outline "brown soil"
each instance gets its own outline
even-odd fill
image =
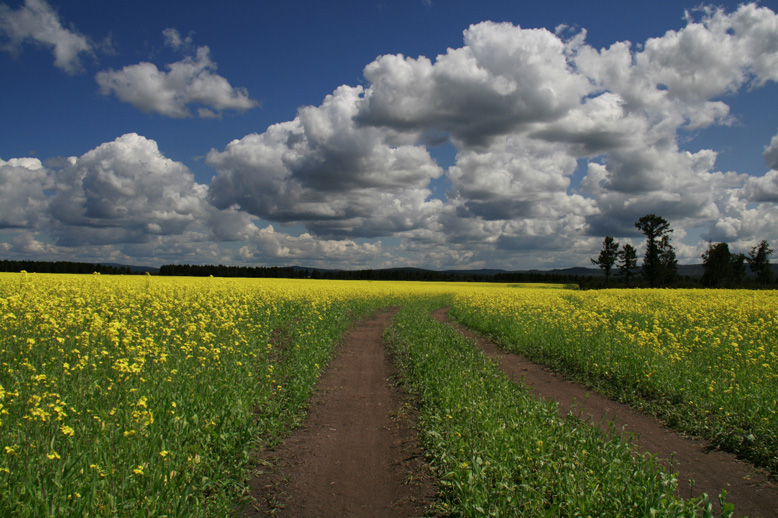
[[[492,342],[448,321],[448,308],[442,308],[434,313],[434,317],[440,321],[449,323],[465,335],[475,340],[478,346],[490,357],[496,360],[500,366],[512,379],[525,382],[538,397],[559,402],[559,415],[564,417],[572,411],[575,415],[598,425],[605,431],[609,422],[614,421],[615,429],[634,434],[639,448],[654,455],[671,466],[679,475],[680,496],[686,498],[707,493],[717,506],[717,497],[723,488],[727,493],[727,501],[735,504],[735,516],[778,517],[778,486],[770,482],[765,473],[727,453],[713,449],[706,441],[687,437],[668,428],[658,419],[640,413],[628,406],[608,399],[568,380],[518,355],[505,353]],[[694,488],[689,488],[688,480],[694,480]]]
[[[422,516],[436,494],[436,489],[415,438],[412,412],[391,380],[393,370],[382,340],[383,331],[397,310],[387,310],[359,323],[344,337],[344,343],[320,379],[311,403],[306,423],[273,451],[266,452],[250,483],[256,504],[244,509],[244,517],[268,516],[293,517],[405,517]]]

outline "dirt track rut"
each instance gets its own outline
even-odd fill
[[[245,511],[244,516],[317,517],[404,517],[421,516],[435,494],[435,488],[426,472],[410,421],[404,410],[402,396],[391,382],[392,366],[384,347],[382,333],[397,310],[381,311],[369,319],[359,322],[345,335],[343,344],[319,381],[305,424],[265,457],[268,466],[262,466],[250,484],[258,505]]]
[[[520,356],[503,352],[492,342],[448,320],[448,308],[443,308],[432,314],[437,320],[448,323],[465,335],[475,340],[478,346],[490,357],[498,361],[501,368],[514,380],[523,380],[538,397],[558,401],[560,415],[565,416],[572,410],[574,414],[605,429],[609,421],[614,421],[616,429],[637,435],[637,444],[643,451],[651,453],[663,460],[679,474],[680,496],[686,498],[708,493],[718,509],[717,498],[722,488],[727,491],[727,501],[735,504],[735,516],[748,515],[752,517],[778,518],[778,486],[770,482],[765,473],[725,452],[712,449],[708,443],[702,440],[689,438],[667,427],[658,419],[638,412],[627,405],[615,402],[570,381]],[[687,484],[690,479],[696,482],[692,491]]]
[[[244,517],[269,516],[292,517],[404,517],[421,516],[435,495],[434,482],[423,462],[409,413],[401,395],[390,381],[393,370],[382,340],[382,333],[397,310],[386,310],[358,323],[344,336],[344,342],[320,380],[305,424],[273,451],[265,452],[263,463],[250,483],[257,505],[245,509]],[[763,472],[725,452],[712,450],[706,442],[688,438],[666,427],[658,420],[597,394],[519,356],[503,352],[493,343],[448,320],[448,307],[434,312],[434,318],[451,325],[470,338],[513,379],[525,382],[538,397],[557,400],[562,417],[572,411],[580,417],[604,428],[613,420],[617,429],[636,435],[638,447],[669,463],[678,472],[682,497],[697,496],[706,491],[715,500],[721,489],[728,491],[728,501],[735,504],[736,516],[778,517],[778,486],[770,482]],[[689,479],[696,481],[693,490],[686,485]]]

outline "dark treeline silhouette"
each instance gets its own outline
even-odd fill
[[[96,272],[103,274],[120,274],[125,275],[139,272],[134,272],[127,266],[117,266],[80,262],[58,261],[4,260],[0,260],[0,271],[5,272],[19,272],[23,270],[32,273],[58,273],[81,274],[90,274]]]
[[[625,244],[615,258],[602,256],[598,259],[614,270],[606,277],[596,270],[577,268],[559,271],[439,271],[411,268],[368,269],[360,270],[324,270],[300,267],[261,267],[209,265],[169,264],[149,273],[165,276],[275,278],[406,281],[522,283],[540,283],[576,285],[583,289],[651,287],[650,280],[637,264],[635,249]],[[726,256],[724,244],[711,245],[702,265],[678,267],[683,273],[674,272],[671,280],[663,282],[662,286],[677,288],[724,287],[761,288],[778,288],[776,265],[769,264],[769,256],[772,251],[765,241],[746,254],[731,254],[731,262],[719,257]],[[145,270],[129,266],[60,261],[0,260],[0,271],[9,272],[91,274],[95,272],[103,274],[145,274]],[[718,273],[718,264],[732,264],[734,274],[727,273],[722,277]],[[711,282],[712,278],[725,278],[725,282]],[[614,242],[607,242],[606,249],[613,247]],[[744,265],[749,271],[743,274]]]
[[[702,287],[725,288],[774,288],[772,269],[769,258],[773,251],[764,239],[758,246],[753,247],[748,254],[731,252],[726,242],[709,243],[708,249],[702,256],[702,271],[700,276],[680,276],[675,252],[671,240],[672,229],[668,221],[654,214],[649,214],[640,218],[634,225],[646,236],[645,252],[642,266],[638,273],[636,250],[627,243],[619,251],[619,243],[611,236],[605,236],[602,249],[597,259],[592,258],[591,262],[600,267],[604,274],[604,281],[588,279],[579,283],[582,289],[608,288],[612,269],[617,268],[617,283],[614,287],[678,287],[687,288]],[[640,273],[637,284],[632,285],[630,279]],[[748,277],[746,265],[753,275]]]
[[[300,267],[256,267],[215,265],[167,264],[160,267],[158,271],[150,273],[165,276],[275,278],[302,278],[344,280],[390,280],[413,281],[456,282],[534,283],[577,284],[582,280],[593,281],[593,277],[570,274],[559,274],[544,272],[508,272],[484,273],[461,271],[438,271],[413,268],[370,269],[358,270],[324,270]],[[54,273],[89,274],[96,272],[103,274],[146,274],[145,270],[132,268],[128,266],[107,265],[81,262],[14,260],[0,260],[0,272]]]
[[[509,283],[543,283],[576,284],[581,280],[582,276],[535,272],[504,272],[489,274],[471,272],[439,271],[411,268],[370,269],[356,270],[321,270],[313,268],[291,267],[257,267],[210,265],[171,265],[160,266],[159,275],[172,276],[198,276],[264,278],[304,278],[336,280],[430,281],[435,282],[486,282]]]
[[[205,276],[226,277],[267,278],[304,278],[308,277],[308,272],[304,269],[300,269],[289,267],[257,267],[214,265],[167,264],[169,265],[162,265],[159,270],[159,275],[166,276],[186,276],[201,277]]]
[[[576,284],[581,278],[576,276],[529,272],[507,272],[491,274],[482,274],[473,272],[439,271],[410,268],[397,268],[395,269],[345,271],[315,271],[311,274],[312,278],[350,280],[391,280],[414,281],[443,282],[483,282],[506,283],[539,283]]]
[[[310,276],[312,278],[338,280],[370,280],[393,281],[454,281],[473,280],[484,276],[475,274],[465,274],[461,277],[449,272],[439,272],[428,270],[412,268],[393,268],[374,270],[370,269],[356,270],[351,271],[345,270],[329,271],[331,270],[313,270]]]

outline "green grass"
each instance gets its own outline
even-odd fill
[[[428,311],[446,302],[434,300],[426,305],[405,305],[386,334],[404,383],[416,398],[420,413],[421,440],[433,468],[440,478],[442,490],[436,510],[452,516],[512,516],[535,517],[596,516],[711,516],[709,503],[695,500],[686,501],[676,498],[677,475],[663,470],[653,458],[635,456],[632,444],[619,435],[605,437],[596,429],[572,417],[563,420],[558,417],[555,404],[539,401],[526,388],[512,382],[468,340],[449,327],[433,320]]]
[[[469,284],[380,283],[30,275],[0,274],[0,516],[119,516],[228,517],[246,496],[246,480],[251,452],[275,443],[302,420],[312,389],[347,327],[371,311],[387,305],[405,305],[388,333],[403,378],[421,408],[421,438],[443,487],[437,510],[455,516],[650,516],[709,516],[702,502],[687,502],[674,498],[675,476],[658,468],[654,459],[634,459],[631,444],[618,437],[607,438],[573,419],[559,420],[552,404],[541,403],[507,379],[463,337],[430,318],[428,309],[456,301],[452,315],[554,365],[607,380],[638,376],[640,388],[670,400],[687,398],[661,384],[681,371],[660,372],[661,361],[687,365],[689,393],[708,390],[714,397],[690,400],[720,421],[727,411],[739,423],[756,385],[767,395],[774,385],[772,365],[759,363],[775,351],[759,342],[775,337],[774,303],[749,327],[720,327],[717,335],[700,332],[704,347],[688,351],[698,368],[672,346],[671,334],[690,328],[685,319],[694,312],[679,306],[675,323],[658,320],[656,314],[570,290],[533,290]],[[747,429],[759,443],[770,429],[776,401],[757,399],[762,402]],[[534,294],[546,301],[535,306],[503,302]],[[714,362],[728,349],[730,362],[722,367]],[[740,356],[731,352],[737,339]]]
[[[459,297],[450,314],[456,320],[477,331],[490,336],[508,351],[520,353],[611,396],[657,415],[680,430],[707,438],[716,446],[738,454],[778,475],[778,298],[778,292],[733,290],[612,290],[559,293],[522,292],[513,290],[507,295],[495,293]]]

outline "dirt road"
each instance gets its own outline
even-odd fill
[[[391,381],[393,369],[382,340],[382,334],[396,310],[386,310],[356,324],[344,338],[344,343],[320,380],[305,424],[273,451],[267,452],[250,485],[258,505],[245,509],[244,516],[317,517],[420,517],[436,494],[435,484],[425,464],[413,431],[413,414]],[[565,416],[572,410],[580,417],[604,428],[612,420],[618,430],[637,435],[638,447],[665,460],[678,472],[682,497],[697,496],[706,491],[714,501],[722,488],[727,491],[728,501],[735,504],[736,516],[778,517],[778,487],[768,481],[764,473],[724,452],[711,450],[707,442],[688,438],[666,427],[658,420],[592,392],[521,357],[503,352],[493,343],[448,320],[446,307],[434,313],[434,317],[453,326],[470,338],[512,378],[526,383],[537,396],[558,401],[560,415]],[[691,479],[696,482],[692,490],[686,482]]]
[[[514,380],[523,380],[537,396],[558,401],[560,415],[565,416],[572,410],[582,418],[606,428],[609,421],[614,421],[616,428],[637,435],[639,447],[672,465],[679,474],[679,484],[682,497],[699,496],[705,491],[717,505],[717,496],[723,488],[727,493],[727,501],[735,504],[735,516],[744,516],[771,518],[778,517],[778,486],[770,482],[765,474],[728,453],[711,449],[709,444],[702,440],[689,438],[667,427],[656,418],[639,413],[627,405],[612,401],[517,355],[505,353],[493,343],[448,320],[448,308],[442,308],[433,314],[437,320],[451,324],[462,333],[475,340],[478,346],[489,356],[499,362],[500,367]],[[695,480],[694,489],[689,489],[688,480]]]
[[[343,344],[319,381],[305,425],[265,457],[269,465],[260,468],[250,485],[258,506],[246,510],[244,516],[317,517],[420,517],[437,492],[432,479],[427,473],[412,427],[412,419],[401,395],[390,380],[393,370],[382,340],[382,334],[396,310],[378,312],[371,318],[357,323],[345,337]]]

